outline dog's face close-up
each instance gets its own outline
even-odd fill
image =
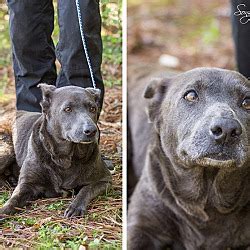
[[[246,166],[250,156],[248,150],[249,139],[250,135],[249,129],[250,125],[250,85],[246,78],[236,72],[212,68],[198,68],[168,79],[155,80],[147,89],[145,93],[145,97],[151,99],[148,112],[150,120],[154,122],[156,129],[160,135],[162,147],[165,153],[173,163],[186,167],[202,166],[217,167],[239,167]]]
[[[84,89],[79,87],[71,86],[57,89],[53,86],[44,84],[40,84],[43,95],[43,100],[41,103],[42,108],[48,123],[48,129],[51,128],[58,139],[64,140],[76,143],[89,144],[93,142],[97,142],[99,137],[99,132],[97,126],[97,120],[99,109],[98,105],[101,92],[99,89],[87,88]]]

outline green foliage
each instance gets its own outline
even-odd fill
[[[0,97],[4,95],[4,92],[8,81],[8,77],[7,70],[3,70],[3,72],[0,78]]]
[[[108,0],[101,0],[101,11],[103,26],[102,30],[103,50],[103,65],[102,69],[104,80],[105,86],[120,85],[121,83],[121,71],[120,73],[122,62],[122,29],[121,14],[122,0],[116,0],[112,1]]]
[[[218,22],[214,19],[211,19],[207,26],[207,28],[204,27],[203,31],[201,33],[203,42],[206,44],[211,44],[219,40],[220,35],[219,26]]]
[[[9,26],[9,21],[8,23],[9,18],[7,6],[8,5],[2,4],[0,6],[0,68],[4,66],[9,65],[11,60],[10,51],[10,47]],[[4,86],[0,82],[0,95],[2,90]]]
[[[64,236],[69,232],[69,228],[60,224],[61,223],[54,223],[52,224],[48,223],[46,224],[41,226],[38,232],[38,241],[41,248],[42,249],[47,249],[55,247],[65,247],[66,243],[63,239]]]
[[[87,245],[91,249],[105,249],[109,250],[117,249],[121,249],[121,244],[116,242],[105,243],[101,240],[102,236],[98,230],[93,230],[93,235],[94,239],[88,243],[88,238],[83,232],[79,232],[79,234],[75,235],[71,234],[71,230],[69,226],[61,223],[50,223],[50,222],[44,225],[39,228],[38,235],[38,243],[36,248],[43,249],[60,248],[79,249],[80,245]]]
[[[121,64],[122,62],[122,37],[120,36],[118,37],[106,35],[107,36],[103,36],[103,42],[105,45],[103,53],[104,60],[103,61],[107,63],[110,62],[116,64]],[[116,55],[118,56],[115,56]]]
[[[52,35],[53,40],[55,44],[57,44],[59,39],[59,31],[58,16],[57,5],[57,1],[53,0],[54,8],[55,9],[54,14],[54,29]]]
[[[55,210],[59,210],[63,208],[65,204],[65,202],[61,200],[62,201],[55,202],[47,206],[47,209],[51,211]]]
[[[192,47],[196,47],[196,43],[198,42],[205,45],[214,45],[218,40],[219,42],[220,35],[219,24],[212,14],[209,13],[206,15],[194,9],[190,15],[184,16],[182,18],[178,18],[176,21],[177,26],[181,29],[184,27],[188,27],[183,34],[183,35],[180,39],[182,46],[191,48]]]
[[[21,220],[24,225],[25,223],[25,226],[32,226],[36,223],[36,219],[34,218],[21,218],[23,219],[19,218],[19,220]]]
[[[7,6],[2,4],[0,6],[0,46],[1,50],[4,49],[10,49],[10,42],[8,26],[9,26],[8,21],[9,18]]]
[[[6,191],[4,192],[2,192],[0,196],[0,206],[1,206],[7,201],[9,197],[9,193]]]
[[[100,239],[96,239],[92,241],[88,245],[90,249],[95,250],[95,249],[98,250],[102,249],[103,250],[117,250],[122,249],[121,244],[118,244],[114,242],[112,243],[108,243],[104,244]]]

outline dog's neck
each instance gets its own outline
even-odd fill
[[[81,159],[81,162],[88,162],[91,157],[96,147],[96,145],[88,145],[78,144],[61,139],[55,132],[55,130],[49,126],[48,122],[45,116],[43,116],[42,119],[39,132],[39,136],[42,144],[45,149],[51,156],[52,161],[57,165],[58,165],[64,168],[68,168],[71,166],[72,160],[73,157],[77,159]]]
[[[170,193],[179,207],[181,207],[186,213],[203,221],[208,221],[209,217],[206,211],[208,207],[215,207],[219,213],[229,213],[240,207],[244,206],[248,202],[247,193],[249,193],[247,182],[248,182],[249,174],[245,169],[220,169],[199,167],[187,168],[174,162],[168,157],[165,154],[160,141],[158,133],[152,141],[153,143],[149,148],[149,165],[148,167],[149,175],[155,188],[157,193],[161,195],[161,199],[170,199],[169,194]]]

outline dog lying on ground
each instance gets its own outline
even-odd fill
[[[144,93],[145,99],[139,98],[147,80],[145,76],[133,81],[129,86],[128,109],[131,140],[133,150],[132,155],[133,170],[135,175],[139,180],[132,195],[128,213],[128,249],[165,249],[169,247],[173,249],[224,249],[240,247],[246,247],[250,245],[250,150],[250,82],[237,72],[213,68],[198,68],[187,72],[172,76],[162,76],[151,81]],[[144,110],[147,106],[147,116]]]
[[[22,111],[17,111],[15,122],[13,128],[13,140],[15,155],[15,159],[20,169],[18,184],[11,197],[0,210],[0,215],[7,214],[12,214],[16,212],[18,208],[25,206],[27,202],[42,197],[57,197],[68,193],[73,190],[78,194],[65,212],[65,217],[79,216],[83,215],[89,202],[98,195],[105,192],[111,186],[111,175],[105,164],[101,158],[98,145],[99,135],[97,124],[98,105],[100,97],[100,90],[91,88],[84,89],[79,87],[72,86],[64,87],[57,89],[53,86],[45,84],[40,84],[43,96],[41,104],[42,108],[42,114],[38,113]],[[0,163],[2,169],[9,166],[10,162],[6,160],[8,156],[5,155]],[[10,153],[9,158],[13,155]],[[13,152],[10,148],[9,152]]]

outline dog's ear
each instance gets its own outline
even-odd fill
[[[52,95],[56,88],[54,85],[49,85],[45,83],[41,83],[37,86],[40,88],[41,88],[42,94],[42,102],[41,100],[40,104],[44,113],[46,113],[48,110],[50,106],[51,102]]]
[[[163,100],[171,81],[171,78],[156,78],[151,80],[144,93],[144,97],[147,99],[150,99],[149,102],[147,109],[147,111],[150,123],[151,122],[153,122],[160,112],[160,107],[161,103]]]
[[[97,89],[89,87],[84,89],[94,97],[95,101],[98,105],[100,104],[101,96],[101,90],[99,89]]]

